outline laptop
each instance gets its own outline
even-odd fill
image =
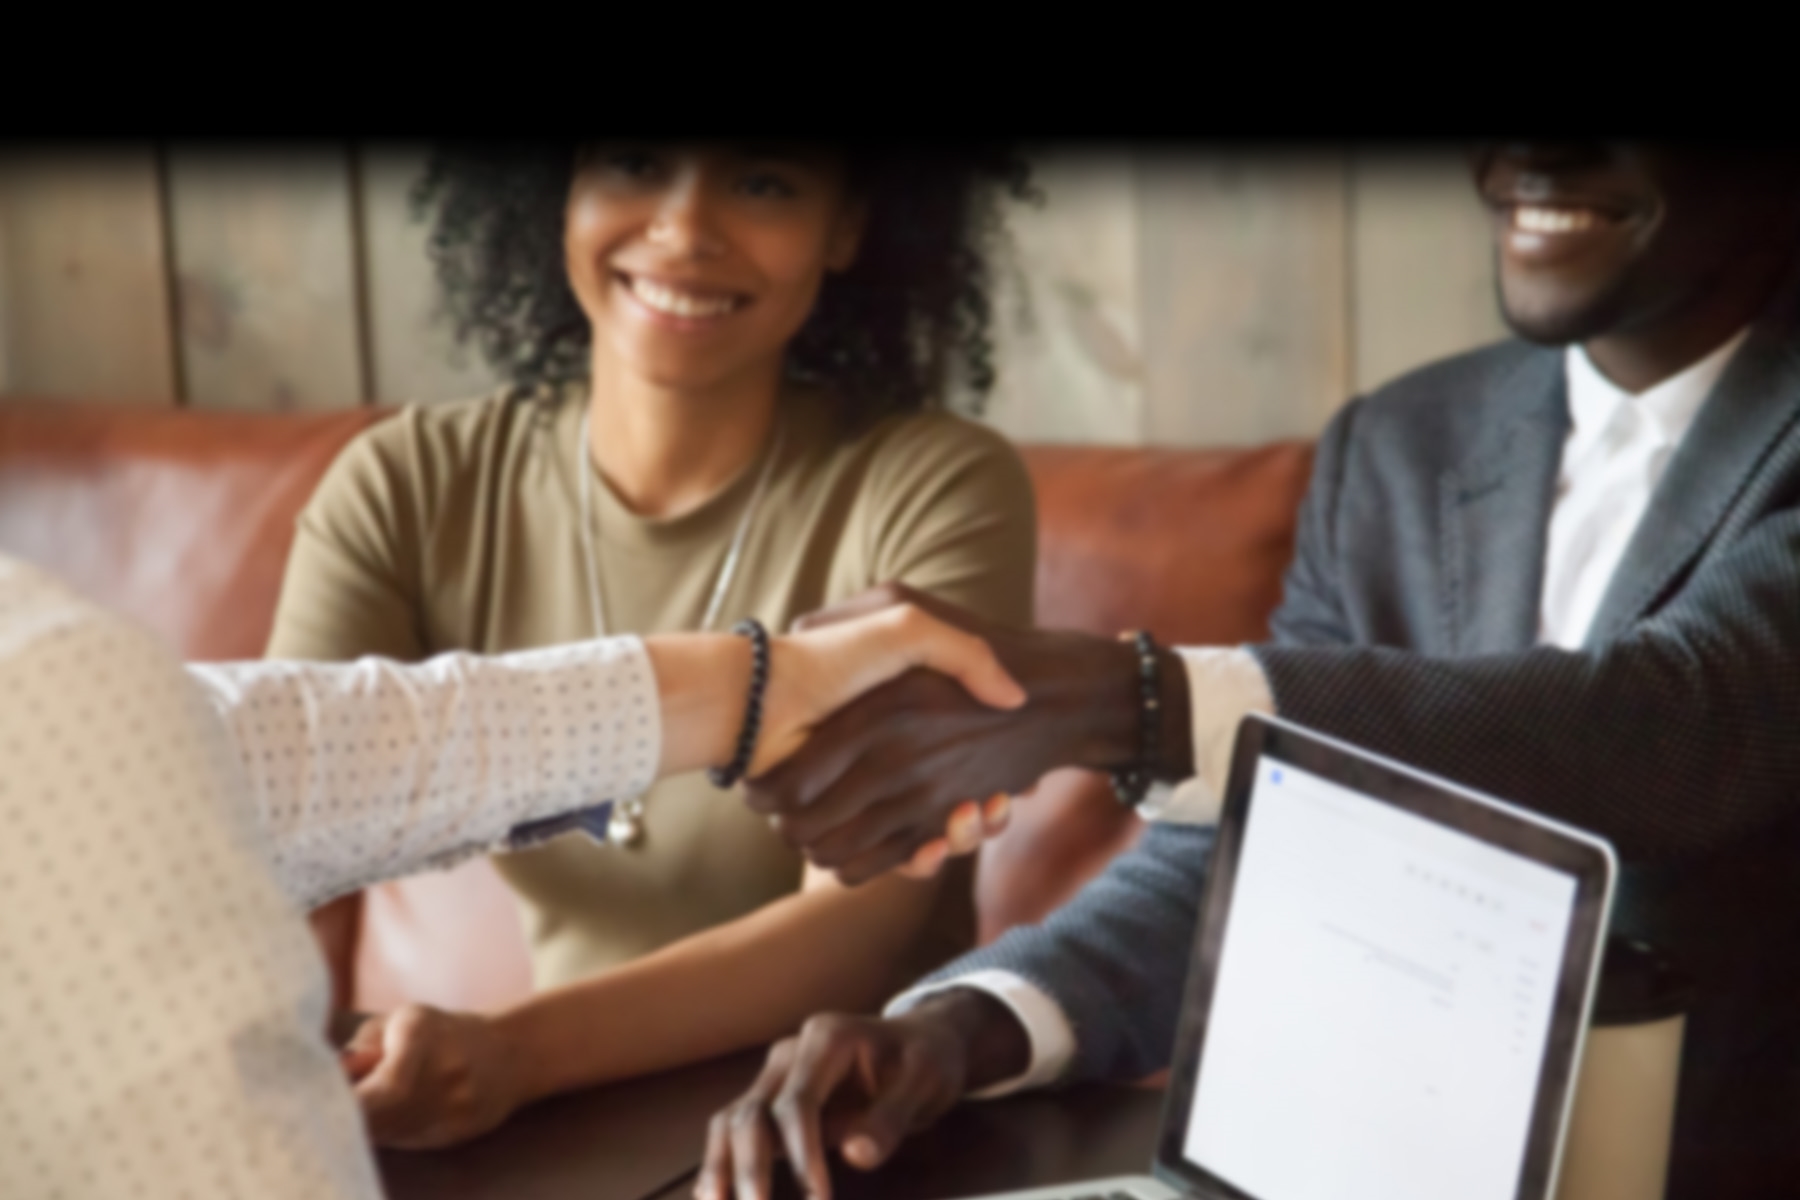
[[[1239,729],[1210,877],[1201,909],[1152,1176],[1114,1178],[1010,1194],[1007,1200],[1446,1200],[1538,1200],[1552,1195],[1613,892],[1617,861],[1608,843],[1592,835],[1281,721],[1251,717]]]

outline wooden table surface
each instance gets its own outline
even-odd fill
[[[761,1049],[679,1070],[550,1099],[525,1109],[492,1134],[447,1150],[422,1152],[381,1151],[377,1159],[389,1200],[560,1200],[563,1196],[590,1200],[643,1200],[692,1175],[704,1145],[705,1124],[711,1113],[741,1093],[755,1077],[765,1054]]]
[[[758,1051],[559,1098],[530,1107],[489,1136],[449,1150],[428,1152],[382,1151],[377,1158],[390,1200],[562,1200],[686,1200],[701,1151],[707,1118],[751,1083],[764,1055]],[[934,1200],[1148,1171],[1161,1108],[1162,1092],[1130,1087],[1090,1086],[962,1105],[933,1128],[910,1139],[884,1169],[867,1175],[836,1162],[833,1177],[836,1200]],[[777,1197],[792,1200],[799,1195],[782,1169]]]

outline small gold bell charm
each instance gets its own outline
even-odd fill
[[[615,804],[607,823],[607,834],[609,843],[624,848],[630,848],[641,842],[644,835],[643,806],[640,800],[632,799]]]

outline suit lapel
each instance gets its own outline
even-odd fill
[[[1676,577],[1701,554],[1764,457],[1800,411],[1800,357],[1796,356],[1793,334],[1785,320],[1775,320],[1755,330],[1724,373],[1673,456],[1613,576],[1585,640],[1590,648],[1616,638],[1643,617]]]
[[[1524,648],[1536,642],[1548,521],[1568,422],[1562,354],[1548,351],[1531,356],[1480,399],[1490,414],[1475,435],[1469,455],[1439,478],[1442,573],[1447,640],[1452,654],[1494,653]]]

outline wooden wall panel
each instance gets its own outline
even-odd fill
[[[1455,148],[1410,153],[1322,147],[1284,152],[1198,151],[1179,155],[1097,150],[1040,152],[1036,165],[1045,205],[1011,209],[1010,251],[997,258],[994,331],[1000,376],[987,419],[1021,441],[1238,445],[1315,433],[1343,399],[1421,363],[1504,335],[1494,304],[1490,238]],[[421,147],[285,147],[255,152],[177,147],[163,160],[143,146],[0,159],[0,389],[266,410],[452,399],[486,392],[498,382],[474,350],[458,348],[437,313],[436,284],[408,197],[424,158]]]
[[[4,217],[5,203],[4,182],[0,180],[0,396],[4,396],[9,389],[10,378],[8,298],[9,281],[6,221]]]
[[[1137,444],[1144,436],[1144,371],[1139,324],[1137,174],[1129,153],[1049,153],[1037,159],[1035,175],[1045,198],[1042,207],[1013,206],[1009,212],[1010,246],[999,247],[994,326],[999,379],[988,403],[988,419],[1015,439],[1045,442]]]
[[[1147,442],[1175,445],[1252,444],[1283,437],[1314,435],[1348,393],[1351,375],[1345,163],[1342,153],[1326,150],[1161,154],[1143,159],[1140,175],[1139,300],[1147,373]]]
[[[359,151],[361,202],[369,303],[368,343],[371,351],[374,400],[384,404],[439,401],[477,395],[492,390],[500,382],[473,346],[459,348],[439,312],[437,282],[426,252],[427,224],[412,216],[409,194],[424,165],[425,151],[420,147],[385,146]]]
[[[1426,362],[1498,339],[1507,334],[1496,305],[1492,235],[1463,159],[1453,148],[1405,153],[1386,151],[1356,153],[1351,173],[1352,314],[1356,389],[1363,392]]]
[[[0,389],[17,393],[171,404],[177,395],[157,164],[153,149],[144,146],[57,152],[10,152],[0,162],[0,239],[7,246],[0,267]]]
[[[254,150],[176,148],[169,156],[169,199],[179,314],[178,338],[187,402],[197,407],[264,410],[331,409],[361,404],[367,392],[359,326],[363,308],[356,261],[349,156],[345,147]]]

